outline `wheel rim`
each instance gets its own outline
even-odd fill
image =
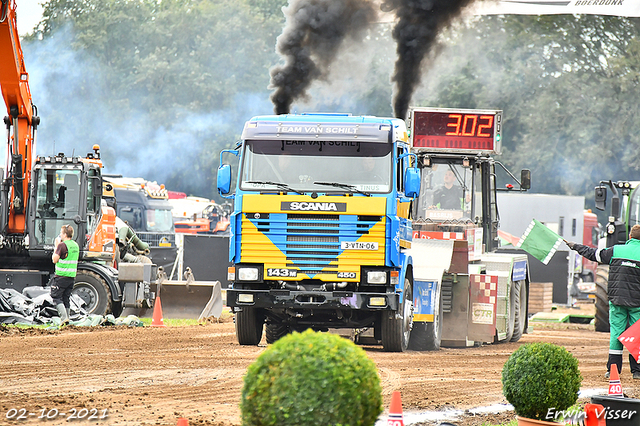
[[[440,311],[441,307],[439,302],[436,302],[434,308],[434,324],[433,328],[434,332],[434,336],[439,343],[440,329],[441,325],[440,316]]]
[[[520,308],[518,313],[519,317],[519,320],[520,328],[524,330],[524,324],[526,319],[527,305],[526,289],[523,284],[521,287],[520,294]]]
[[[84,283],[77,283],[73,289],[73,293],[79,296],[86,304],[85,308],[87,312],[93,312],[97,305],[98,296],[94,288]]]
[[[413,302],[412,297],[405,297],[403,309],[403,338],[405,343],[409,341],[411,331],[413,323]]]

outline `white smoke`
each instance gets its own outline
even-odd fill
[[[36,155],[50,155],[63,152],[67,155],[86,155],[96,143],[100,145],[106,173],[119,174],[129,177],[141,177],[163,183],[177,176],[192,175],[190,188],[167,188],[210,198],[215,192],[215,168],[202,170],[202,165],[218,157],[220,149],[232,147],[243,128],[243,123],[253,115],[270,113],[272,109],[267,89],[262,93],[251,94],[237,93],[229,109],[222,111],[205,111],[196,113],[176,107],[168,116],[177,118],[163,126],[154,126],[149,113],[137,106],[138,100],[131,96],[127,105],[118,106],[114,99],[117,94],[110,92],[98,61],[85,52],[72,50],[73,36],[71,27],[67,27],[48,38],[22,44],[34,103],[38,108],[41,123],[38,129]],[[196,189],[207,192],[194,193],[190,190]]]

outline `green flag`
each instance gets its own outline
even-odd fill
[[[534,218],[525,232],[518,242],[517,246],[539,260],[546,266],[557,250],[562,241],[562,237]]]

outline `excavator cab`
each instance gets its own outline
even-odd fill
[[[93,234],[101,213],[101,201],[102,189],[99,165],[84,162],[78,157],[70,158],[60,154],[54,157],[38,157],[33,172],[33,189],[31,194],[30,213],[33,219],[29,231],[30,238],[29,242],[31,255],[50,255],[62,225],[71,225],[74,230],[74,238],[81,250],[86,249],[88,241],[87,236]]]

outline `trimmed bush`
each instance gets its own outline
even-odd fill
[[[572,406],[577,400],[582,377],[578,368],[578,360],[563,347],[548,343],[533,343],[522,346],[513,353],[504,365],[502,372],[503,393],[506,398],[514,407],[517,416],[538,420],[545,420],[549,409],[556,411],[563,411]]]
[[[380,381],[374,362],[368,358],[364,351],[351,342],[337,335],[309,330],[302,333],[295,332],[278,340],[260,355],[249,367],[244,379],[241,404],[242,425],[279,426],[292,425],[316,425],[369,426],[374,424],[382,409],[382,401]]]

